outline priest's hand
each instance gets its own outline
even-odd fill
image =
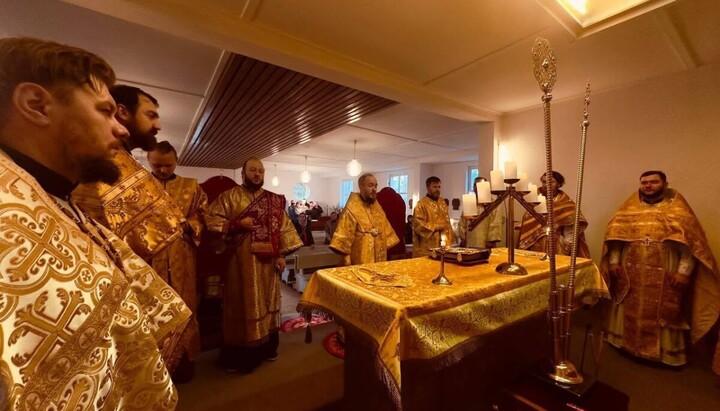
[[[276,263],[275,267],[278,273],[283,273],[286,267],[286,262],[284,258],[282,257],[280,257],[276,259]]]
[[[689,276],[684,275],[679,273],[674,273],[672,274],[668,274],[669,276],[669,281],[671,286],[677,288],[681,289],[683,288],[688,284],[689,280]]]
[[[257,225],[255,225],[254,219],[250,217],[247,217],[240,220],[235,219],[231,221],[227,230],[231,233],[239,231],[251,231],[254,229],[260,227]]]
[[[621,268],[620,264],[610,264],[608,270],[611,277],[618,278],[621,276]]]

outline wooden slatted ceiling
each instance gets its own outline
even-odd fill
[[[223,168],[239,168],[248,157],[264,158],[345,125],[357,117],[362,117],[397,103],[392,101],[240,55],[234,54],[230,58],[211,95],[193,138],[181,154],[179,163],[184,166]]]

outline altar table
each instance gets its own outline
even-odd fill
[[[461,266],[445,262],[445,274],[454,283],[448,287],[430,283],[440,271],[440,262],[427,257],[321,270],[312,277],[298,305],[298,312],[316,311],[329,314],[349,330],[346,357],[346,400],[348,396],[349,381],[356,380],[361,370],[352,370],[351,363],[362,363],[354,352],[360,339],[370,349],[375,381],[359,382],[367,386],[379,382],[384,388],[388,399],[395,409],[417,409],[423,403],[402,397],[408,392],[423,393],[416,386],[404,388],[403,370],[422,364],[420,368],[437,371],[453,366],[465,358],[477,354],[478,349],[492,341],[494,333],[507,334],[509,326],[525,322],[537,337],[533,348],[549,346],[544,317],[547,308],[550,285],[549,263],[540,259],[541,253],[516,251],[515,260],[527,269],[528,276],[501,275],[495,272],[495,267],[507,259],[507,249],[494,249],[488,264]],[[590,293],[604,293],[606,289],[595,265],[588,259],[577,259],[576,297]],[[558,285],[567,282],[570,258],[566,256],[556,256]],[[530,341],[522,341],[522,331],[519,340],[508,342],[527,345]]]

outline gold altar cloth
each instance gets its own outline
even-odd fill
[[[527,268],[528,276],[501,275],[495,272],[495,267],[507,259],[507,249],[494,249],[488,264],[467,267],[445,263],[445,275],[454,283],[450,286],[435,285],[430,282],[440,272],[440,262],[427,257],[369,264],[362,266],[386,275],[409,276],[414,284],[409,288],[373,286],[360,281],[349,266],[317,271],[312,277],[299,302],[298,311],[321,311],[334,316],[338,322],[350,324],[366,333],[376,345],[378,352],[376,359],[378,374],[387,384],[391,397],[398,401],[401,389],[401,361],[411,359],[431,359],[441,356],[445,366],[454,363],[476,347],[466,342],[547,309],[550,286],[549,262],[540,260],[542,254],[516,250],[515,261]],[[576,296],[592,293],[607,295],[607,288],[592,260],[577,258]],[[558,255],[556,261],[558,284],[568,283],[570,257]]]

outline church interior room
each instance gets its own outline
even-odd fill
[[[718,124],[720,103],[720,0],[423,0],[419,1],[281,0],[0,0],[0,38],[31,37],[78,47],[99,55],[116,71],[117,83],[139,88],[156,99],[160,124],[156,140],[170,143],[171,175],[195,179],[208,198],[200,215],[196,248],[194,317],[199,326],[199,351],[186,378],[176,380],[177,410],[485,410],[556,409],[552,403],[579,409],[720,410],[720,273],[715,259],[720,252],[720,195],[711,189],[720,179]],[[243,299],[256,298],[273,316],[275,348],[247,369],[226,364],[227,310],[243,308]],[[543,237],[548,217],[529,200],[501,199],[492,213],[476,203],[482,189],[475,178],[492,179],[492,201],[505,193],[560,194],[568,196],[569,211],[555,202],[555,220],[570,221],[550,253],[549,240],[534,248],[524,247],[526,221]],[[554,290],[558,283],[577,274],[576,294],[558,305],[572,307],[572,321],[558,343],[547,292]],[[565,352],[585,381],[553,382],[533,374],[539,360],[554,362],[563,351],[552,344],[567,344]],[[256,220],[246,226],[228,210],[240,204],[280,224],[265,243],[268,258],[253,246]],[[662,329],[649,344],[657,353],[675,346],[682,360],[672,366],[638,346],[619,348],[637,319],[639,329]],[[632,288],[638,282],[625,274],[632,264],[663,272],[650,291],[634,293],[618,308],[615,290]],[[678,325],[669,328],[647,312],[662,309],[668,288],[676,288]],[[244,278],[249,258],[268,269],[232,299],[233,278]],[[149,172],[158,173],[146,151],[136,146],[129,154]],[[269,281],[280,289],[281,300],[256,297]],[[556,188],[545,189],[549,140]],[[582,233],[573,233],[574,206],[581,198],[582,217]],[[0,354],[9,342],[12,322],[2,320]],[[491,249],[480,264],[462,258],[485,247]],[[471,244],[469,226],[488,232],[479,245]],[[687,202],[682,211],[664,213],[664,201]],[[497,273],[494,266],[518,262],[521,272]],[[570,258],[570,249],[579,236],[587,251]],[[649,257],[654,234],[657,238],[661,263]],[[0,397],[3,390],[6,355],[0,359]],[[554,71],[549,88],[539,84],[546,70]],[[244,197],[230,195],[243,187],[256,187]],[[254,204],[259,191],[270,193],[262,205]],[[503,174],[525,189],[504,186]],[[656,232],[666,225],[672,233],[666,238]],[[242,321],[263,323],[250,313]]]

